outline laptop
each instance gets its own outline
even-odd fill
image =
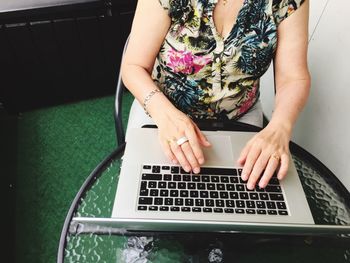
[[[261,232],[305,232],[315,225],[310,209],[293,161],[291,160],[287,177],[280,181],[274,175],[266,188],[261,189],[257,186],[254,190],[248,190],[245,182],[241,180],[242,167],[237,166],[236,162],[242,148],[256,132],[220,131],[203,131],[213,146],[203,149],[206,161],[199,174],[186,173],[179,165],[172,164],[164,154],[158,141],[157,129],[149,128],[134,128],[129,131],[111,217],[106,223],[125,228],[132,231],[189,231],[238,232],[242,231]]]

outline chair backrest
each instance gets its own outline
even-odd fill
[[[116,90],[115,99],[115,112],[114,110],[115,126],[116,134],[117,146],[119,146],[125,143],[125,134],[123,122],[122,117],[122,100],[124,91],[126,88],[122,80],[121,73],[121,69],[120,67]],[[121,62],[120,65],[122,65],[123,56],[124,56],[127,46],[129,40],[129,36],[124,45]]]

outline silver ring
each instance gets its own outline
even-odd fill
[[[185,136],[184,136],[180,138],[176,141],[177,145],[181,146],[182,144],[188,141],[188,138]]]

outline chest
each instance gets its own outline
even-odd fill
[[[222,38],[226,38],[232,30],[232,29],[235,24],[236,23],[239,12],[243,7],[244,3],[245,0],[219,0],[217,4],[215,6],[213,12],[213,22],[217,32]]]

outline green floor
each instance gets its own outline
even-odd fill
[[[3,178],[6,178],[7,200],[5,208],[10,215],[15,207],[13,214],[14,222],[10,216],[7,224],[15,224],[14,247],[17,262],[36,263],[43,262],[47,263],[56,262],[56,257],[61,228],[72,200],[85,179],[97,164],[114,149],[116,145],[113,113],[114,107],[114,96],[85,101],[22,113],[18,116],[0,115],[1,139],[1,159],[5,167]],[[124,101],[126,109],[132,99],[128,92]],[[8,252],[10,253],[12,239],[10,235]],[[124,120],[127,119],[128,112],[124,111]],[[11,236],[14,231],[8,231]]]

